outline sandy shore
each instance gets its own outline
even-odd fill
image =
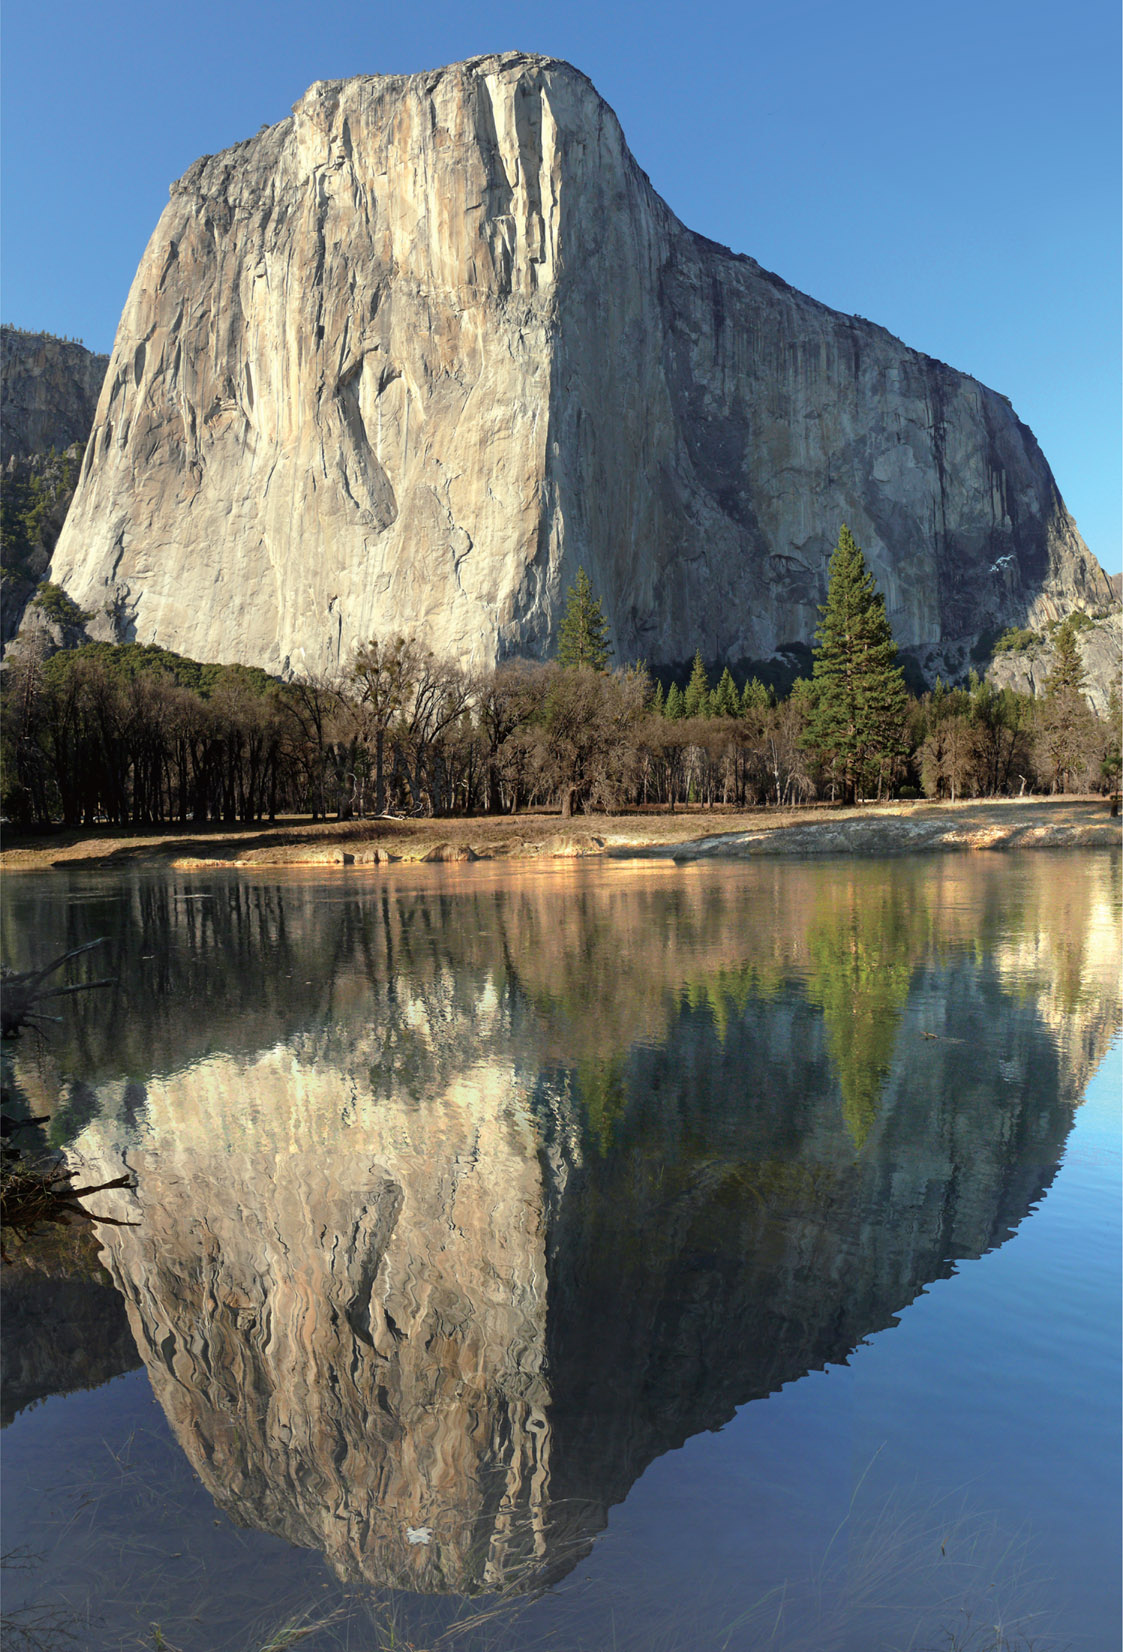
[[[403,862],[554,858],[590,855],[672,857],[678,859],[780,855],[894,854],[943,849],[996,849],[1119,846],[1121,825],[1102,796],[969,802],[954,805],[911,802],[841,808],[656,811],[562,819],[556,814],[538,813],[499,818],[311,823],[306,817],[246,828],[215,826],[198,830],[88,828],[32,837],[7,834],[0,861],[4,870],[44,870],[75,865],[169,864],[180,869],[232,866],[386,864]]]

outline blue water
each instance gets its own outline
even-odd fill
[[[1118,860],[1076,855],[800,867],[588,868],[535,878],[477,868],[383,881],[110,878],[8,879],[4,917],[8,957],[112,930],[127,1005],[75,1001],[65,1029],[19,1051],[10,1079],[34,1110],[55,1085],[75,1165],[135,1170],[134,1229],[107,1230],[107,1259],[146,1363],[90,1390],[52,1392],[49,1347],[40,1389],[4,1431],[4,1504],[5,1606],[95,1649],[146,1646],[249,1650],[290,1616],[330,1618],[304,1647],[456,1646],[581,1649],[1111,1648],[1119,1644],[1121,1191]],[[356,1276],[365,1244],[382,1271]],[[297,1323],[296,1354],[276,1352]]]
[[[716,1646],[733,1603],[728,1580],[743,1576],[750,1554],[759,1587],[787,1588],[777,1644],[802,1643],[851,1647],[939,1645],[942,1629],[966,1626],[966,1606],[975,1632],[1002,1622],[1012,1643],[1109,1649],[1119,1641],[1118,1577],[1121,1536],[1117,1491],[1120,1459],[1120,1104],[1123,1064],[1118,1040],[1088,1087],[1056,1182],[1010,1243],[927,1287],[894,1327],[871,1338],[844,1365],[809,1374],[767,1400],[744,1407],[719,1436],[701,1436],[650,1468],[610,1527],[613,1543],[636,1564],[636,1610],[655,1576],[662,1603],[693,1595],[702,1576],[712,1578],[705,1605]],[[827,1562],[823,1611],[814,1597],[828,1543],[846,1521],[831,1559],[839,1562],[855,1545],[888,1546],[905,1534],[896,1576],[870,1563],[879,1583],[869,1610],[835,1609],[834,1567]],[[620,1588],[607,1541],[589,1565],[607,1592]],[[733,1646],[768,1645],[769,1613],[752,1618],[753,1637],[731,1640]],[[768,1571],[758,1570],[761,1552],[772,1556]]]

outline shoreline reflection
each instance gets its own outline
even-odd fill
[[[433,1593],[519,1592],[555,1581],[574,1567],[647,1464],[745,1404],[832,1362],[895,1320],[925,1285],[1004,1241],[1050,1185],[1087,1079],[1118,1025],[1116,861],[1090,858],[1066,885],[1055,856],[1025,864],[1012,905],[1008,872],[963,855],[917,869],[900,863],[643,873],[356,886],[353,898],[319,901],[312,881],[213,882],[208,903],[182,900],[183,887],[136,880],[115,940],[126,968],[124,1050],[86,1016],[61,1064],[89,1076],[60,1110],[75,1162],[105,1180],[126,1163],[138,1181],[110,1210],[141,1225],[103,1233],[104,1253],[156,1394],[185,1453],[217,1503],[237,1520],[323,1552],[340,1578]],[[137,966],[157,949],[155,976]]]

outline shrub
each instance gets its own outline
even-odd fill
[[[994,650],[996,654],[1009,651],[1018,651],[1027,650],[1043,642],[1042,634],[1026,628],[1011,627],[1004,630],[994,643]]]
[[[80,608],[61,587],[48,581],[44,581],[39,584],[33,604],[50,619],[63,626],[83,626],[92,618],[92,614]]]

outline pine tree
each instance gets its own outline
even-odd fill
[[[679,720],[685,715],[685,709],[683,692],[677,683],[672,683],[666,697],[664,713],[665,717],[670,720]]]
[[[1066,791],[1073,777],[1086,763],[1092,732],[1092,716],[1086,694],[1086,676],[1071,616],[1053,631],[1054,657],[1037,715],[1039,767],[1053,791]]]
[[[768,709],[771,703],[771,697],[767,688],[759,679],[754,676],[746,682],[741,699],[741,709],[742,713],[756,712]]]
[[[1054,657],[1045,688],[1045,695],[1056,700],[1064,696],[1085,697],[1087,684],[1085,670],[1076,640],[1076,630],[1069,619],[1057,626],[1053,634]]]
[[[1121,721],[1123,717],[1119,684],[1113,683],[1110,690],[1108,705],[1104,722],[1104,739],[1101,766],[1101,780],[1105,790],[1114,793],[1119,790],[1121,774],[1123,774],[1123,741],[1121,737]],[[1113,797],[1112,814],[1116,814],[1119,800]]]
[[[599,598],[594,597],[591,584],[583,568],[579,567],[574,586],[570,588],[559,632],[558,661],[564,667],[589,667],[598,671],[606,670],[612,652],[608,624]]]
[[[714,716],[737,716],[740,710],[740,698],[730,671],[727,665],[713,693],[711,703],[711,711]]]
[[[827,603],[819,608],[822,618],[816,636],[813,672],[814,705],[804,741],[821,750],[841,783],[844,801],[855,802],[860,792],[877,780],[879,785],[903,750],[903,733],[907,707],[907,694],[882,596],[877,590],[862,553],[845,524],[830,562]]]
[[[710,695],[708,675],[699,651],[695,654],[691,676],[685,691],[685,714],[690,717],[707,717],[710,713]]]

